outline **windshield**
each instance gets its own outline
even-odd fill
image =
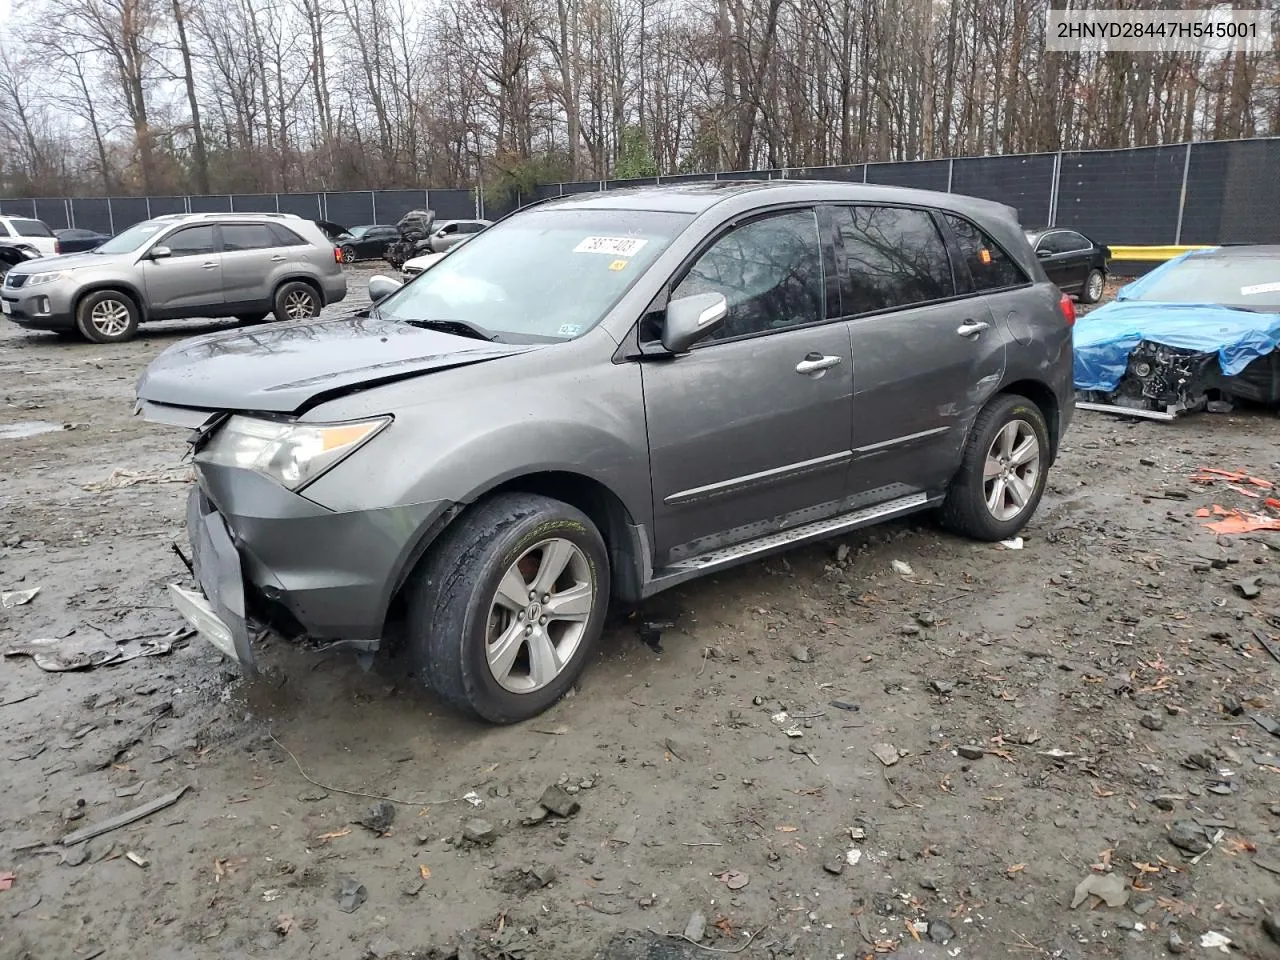
[[[95,248],[94,253],[99,254],[123,254],[130,253],[138,249],[167,225],[163,222],[157,221],[144,221],[129,228]]]
[[[526,211],[475,235],[379,305],[379,314],[397,321],[458,321],[497,335],[501,339],[569,340],[596,325],[625,292],[692,219],[689,215],[665,212],[618,210],[568,210],[551,208]]]
[[[1264,312],[1274,312],[1280,308],[1280,260],[1256,256],[1236,257],[1211,255],[1189,257],[1143,282],[1135,296],[1127,296],[1123,299],[1151,302],[1214,304],[1247,308]]]

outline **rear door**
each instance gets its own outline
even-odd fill
[[[1004,367],[1005,335],[996,324],[984,298],[974,293],[967,276],[954,268],[938,216],[925,208],[849,204],[835,209],[837,252],[844,284],[844,306],[850,331],[854,369],[851,493],[886,500],[922,490],[935,490],[947,481],[958,465],[959,450],[975,407],[998,386]]]
[[[141,264],[151,313],[157,316],[201,316],[207,309],[210,315],[221,315],[224,308],[222,265],[222,256],[215,226],[211,224],[200,224],[181,228],[160,239],[156,245],[170,248],[171,256],[160,259],[144,259]]]
[[[227,224],[220,224],[223,245],[222,262],[223,291],[229,309],[266,307],[271,301],[271,272],[289,260],[286,250],[280,248],[270,227],[262,223]]]
[[[852,371],[847,329],[838,319],[833,250],[820,234],[817,211],[807,207],[771,213],[724,230],[674,280],[673,298],[708,292],[721,292],[729,302],[729,315],[723,325],[684,356],[642,364],[651,463],[657,564],[664,565],[721,545],[744,541],[837,512],[844,490],[850,440]]]
[[[1036,246],[1036,254],[1042,264],[1049,279],[1065,292],[1077,292],[1081,287],[1088,272],[1091,243],[1079,234],[1072,231],[1059,230],[1045,234]]]

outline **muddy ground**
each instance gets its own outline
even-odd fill
[[[679,615],[655,651],[627,623],[611,628],[575,694],[535,721],[504,730],[475,725],[444,709],[390,662],[363,671],[349,652],[317,652],[268,638],[264,679],[245,683],[198,637],[164,654],[77,672],[45,673],[27,656],[0,660],[0,958],[451,956],[630,960],[714,955],[678,939],[696,910],[706,918],[701,946],[751,957],[1163,957],[1179,946],[1196,956],[1219,955],[1200,940],[1216,932],[1242,957],[1277,956],[1263,919],[1280,904],[1280,742],[1252,718],[1280,718],[1280,668],[1258,639],[1276,640],[1280,577],[1267,534],[1219,539],[1195,511],[1253,502],[1233,490],[1189,482],[1203,465],[1280,481],[1280,421],[1262,410],[1158,424],[1079,414],[1021,551],[956,540],[922,517],[727,572],[662,597],[650,616]],[[176,554],[185,488],[181,480],[183,435],[130,416],[134,380],[148,359],[181,337],[219,324],[156,326],[130,346],[99,347],[6,328],[0,334],[0,428],[35,420],[69,428],[0,443],[0,590],[41,589],[31,602],[0,611],[0,650],[43,637],[134,653],[182,624],[167,602],[166,583],[189,581]],[[59,838],[186,786],[178,802],[138,822],[69,848]],[[545,789],[559,783],[582,808],[573,816],[522,826]],[[382,836],[360,824],[374,801],[360,793],[395,798],[395,819]],[[1076,884],[1091,876],[1120,892],[1114,907],[1092,896],[1071,910]],[[348,878],[363,887],[343,911],[338,892]],[[1246,600],[1238,583],[1256,578],[1259,596]]]

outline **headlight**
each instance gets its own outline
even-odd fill
[[[48,272],[44,273],[38,273],[29,275],[26,283],[27,287],[43,284],[51,283],[65,278],[69,275],[64,272]]]
[[[253,470],[269,477],[288,489],[296,491],[348,456],[389,424],[391,417],[340,423],[279,422],[232,415],[196,455],[196,461]]]

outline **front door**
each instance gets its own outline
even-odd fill
[[[169,247],[170,256],[159,259],[148,259],[143,262],[143,274],[152,316],[159,318],[201,316],[203,310],[210,310],[211,315],[219,315],[223,307],[222,257],[214,225],[197,225],[182,228],[159,240],[157,246]]]
[[[807,208],[768,215],[728,230],[700,255],[674,287],[672,299],[704,292],[722,292],[729,304],[728,318],[712,335],[683,356],[644,363],[642,370],[651,460],[656,558],[658,567],[722,545],[743,541],[838,512],[850,453],[852,367],[846,325],[829,319],[826,292],[834,261],[823,253],[816,212]]]
[[[1036,253],[1049,279],[1064,292],[1074,293],[1080,290],[1089,271],[1089,244],[1081,235],[1068,231],[1057,231],[1044,235],[1037,244]]]

